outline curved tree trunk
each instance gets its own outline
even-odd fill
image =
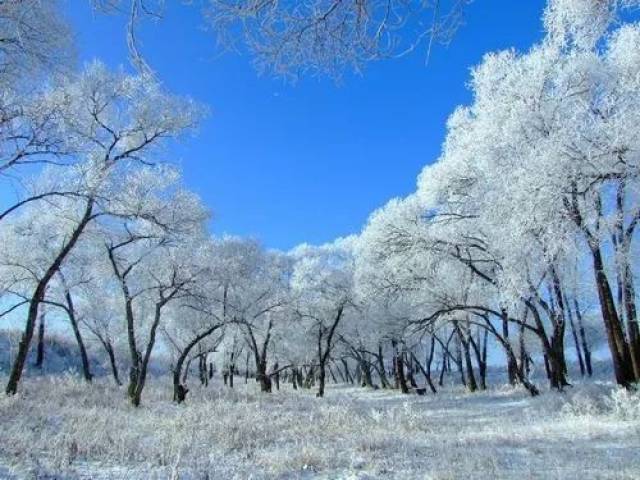
[[[380,380],[382,388],[386,389],[391,388],[385,372],[385,368],[383,352],[382,344],[380,342],[378,345],[378,354],[377,359],[379,367],[378,369],[379,371]]]
[[[36,358],[34,365],[37,369],[42,369],[44,364],[45,348],[45,339],[46,317],[44,305],[41,309],[41,312],[39,316],[38,331],[37,341]]]
[[[72,297],[68,289],[65,293],[65,297],[67,304],[67,312],[78,347],[80,355],[84,379],[88,382],[92,382],[93,375],[91,374],[89,360],[82,336],[80,331],[75,313],[75,309]]]
[[[319,369],[318,380],[319,388],[316,396],[322,398],[325,392],[326,370],[326,365],[333,347],[333,339],[338,326],[342,318],[344,310],[344,305],[340,305],[332,322],[325,335],[322,328],[322,325],[319,326],[318,341],[318,357]],[[323,338],[324,340],[324,351],[323,348]]]
[[[582,316],[582,312],[579,305],[578,301],[574,297],[574,304],[577,321],[579,330],[583,353],[584,355],[585,366],[588,376],[592,376],[591,352],[589,346],[586,336]]]
[[[114,380],[119,387],[122,383],[119,377],[119,373],[115,356],[115,353],[113,347],[110,342],[106,341],[103,345],[107,352]]]
[[[155,308],[154,319],[151,329],[144,357],[143,357],[133,390],[133,394],[130,394],[131,403],[136,407],[140,406],[142,392],[145,386],[149,363],[152,351],[155,344],[156,332],[160,322],[161,316],[161,311],[163,303],[158,303]]]
[[[586,372],[583,356],[582,348],[580,344],[578,336],[578,332],[574,321],[573,314],[572,310],[567,299],[565,297],[565,303],[567,306],[567,313],[570,325],[572,336],[574,343],[576,354],[578,360],[581,376],[584,376]]]
[[[222,326],[220,324],[216,324],[194,337],[180,354],[176,362],[173,373],[173,381],[174,393],[173,398],[176,403],[180,403],[185,400],[188,389],[183,384],[185,380],[181,381],[183,379],[182,370],[184,363],[192,349],[207,337],[214,333],[218,329]]]
[[[602,315],[612,360],[616,382],[620,385],[627,387],[634,381],[634,377],[631,364],[631,359],[628,347],[617,312],[609,281],[605,271],[601,252],[599,246],[593,246],[591,249],[593,265],[593,269]]]

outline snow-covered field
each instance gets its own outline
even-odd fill
[[[185,405],[172,405],[168,385],[153,380],[144,396],[144,406],[137,410],[128,405],[121,390],[102,380],[89,387],[72,377],[45,377],[26,380],[18,397],[0,396],[0,478],[96,479],[100,478],[181,479],[282,478],[363,479],[552,478],[599,479],[640,478],[640,398],[602,385],[578,386],[563,394],[547,392],[533,400],[522,391],[504,388],[473,395],[455,388],[428,397],[404,396],[396,392],[339,386],[330,388],[325,399],[315,399],[313,391],[284,389],[271,395],[260,394],[253,383],[239,385],[232,391],[215,384],[206,389],[193,388]]]

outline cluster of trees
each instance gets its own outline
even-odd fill
[[[395,200],[374,214],[364,232],[364,253],[375,267],[370,274],[381,293],[390,292],[392,301],[409,297],[413,312],[423,312],[413,323],[420,329],[435,330],[448,323],[457,331],[469,369],[469,349],[477,353],[480,342],[471,335],[476,327],[486,332],[504,348],[511,382],[522,382],[534,395],[538,390],[527,377],[536,351],[541,352],[552,388],[568,385],[564,334],[570,328],[580,367],[590,373],[590,349],[583,331],[585,313],[600,315],[617,383],[626,387],[640,379],[640,364],[635,285],[637,270],[634,241],[640,213],[638,197],[640,58],[640,26],[619,21],[621,2],[551,1],[544,15],[546,37],[525,54],[508,51],[488,55],[472,73],[473,104],[458,109],[451,117],[441,159],[421,173],[416,194]],[[521,338],[514,342],[514,329]]]
[[[66,320],[77,345],[85,380],[93,380],[87,341],[101,347],[117,385],[122,384],[121,366],[128,368],[127,392],[132,405],[139,406],[152,361],[160,354],[169,357],[176,403],[186,400],[189,371],[196,368],[204,385],[218,368],[231,388],[237,374],[255,378],[264,393],[286,380],[295,388],[316,386],[323,397],[327,379],[418,393],[435,392],[449,374],[472,390],[487,388],[492,352],[502,351],[508,380],[536,395],[535,365],[542,364],[552,389],[568,385],[568,359],[576,357],[583,375],[592,375],[591,354],[605,338],[617,383],[626,387],[640,380],[640,348],[635,289],[640,137],[640,25],[620,21],[620,13],[634,1],[552,0],[544,13],[546,36],[523,55],[510,51],[487,55],[472,74],[473,103],[451,115],[441,158],[421,173],[415,194],[391,201],[371,216],[362,233],[319,246],[302,245],[289,252],[267,251],[254,240],[231,237],[213,238],[207,233],[208,212],[197,197],[182,187],[179,172],[163,159],[162,147],[194,127],[204,110],[188,99],[169,95],[146,71],[137,76],[113,71],[96,62],[76,73],[71,66],[67,30],[51,3],[15,1],[0,2],[4,41],[0,43],[0,175],[10,189],[0,213],[0,319],[24,319],[22,336],[13,360],[5,393],[16,394],[35,334],[41,346],[50,318]],[[369,2],[337,2],[316,34],[326,35],[334,13],[353,23],[346,10]],[[249,1],[257,16],[294,8],[286,2],[266,3],[266,13]],[[305,43],[298,47],[318,53],[320,68],[330,55]],[[372,2],[376,13],[386,2]]]

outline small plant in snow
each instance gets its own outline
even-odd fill
[[[609,397],[605,401],[611,412],[614,417],[621,420],[636,421],[640,420],[640,393],[636,391],[631,391],[621,388],[619,388],[612,391]]]

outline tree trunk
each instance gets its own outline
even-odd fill
[[[128,288],[123,283],[123,293],[125,297],[125,312],[127,324],[127,336],[131,363],[129,373],[129,382],[127,390],[129,398],[133,399],[135,395],[136,386],[138,382],[140,370],[141,354],[137,347],[135,332],[134,315],[132,305],[132,300],[128,294]]]
[[[409,389],[406,380],[404,369],[404,361],[403,357],[405,352],[395,355],[396,369],[395,367],[396,372],[397,382],[402,393],[407,394],[409,393]]]
[[[103,345],[107,353],[109,360],[112,372],[113,377],[115,382],[119,387],[123,384],[119,378],[119,373],[115,356],[115,351],[114,353],[113,347],[108,340],[103,342]]]
[[[406,376],[408,381],[412,388],[414,388],[414,389],[418,387],[415,379],[414,372],[415,369],[414,360],[412,356],[407,355],[405,358],[406,358],[407,374]]]
[[[370,364],[365,360],[363,355],[364,354],[360,353],[361,356],[359,360],[360,371],[362,372],[362,378],[361,387],[373,387],[373,382],[372,380]]]
[[[573,313],[569,303],[565,297],[565,303],[567,306],[567,313],[570,325],[573,340],[575,346],[576,356],[578,360],[581,376],[584,376],[586,372],[585,365],[583,358],[582,348],[579,341],[577,329],[574,322]]]
[[[461,345],[462,347],[467,375],[467,386],[470,392],[475,392],[478,388],[474,372],[471,358],[469,342],[464,333],[460,330],[459,332]]]
[[[333,345],[333,338],[342,317],[344,310],[344,305],[340,305],[337,310],[335,316],[331,325],[326,332],[326,336],[323,335],[322,328],[319,328],[318,337],[318,358],[320,371],[319,372],[319,388],[317,397],[323,397],[325,388],[325,379],[326,375],[325,370]],[[324,351],[322,342],[324,336]]]
[[[638,325],[637,313],[635,299],[635,289],[632,272],[627,259],[624,267],[623,288],[623,292],[624,306],[626,315],[627,327],[627,331],[629,339],[629,351],[631,358],[634,375],[636,381],[640,380],[640,333]]]
[[[36,358],[34,366],[39,369],[43,369],[45,350],[45,339],[44,341],[45,333],[46,315],[44,306],[43,306],[39,317],[39,321],[37,341]]]
[[[566,322],[565,321],[567,314],[561,285],[559,277],[554,266],[551,267],[553,291],[559,312],[554,315],[555,320],[552,341],[555,360],[557,363],[557,382],[561,388],[568,385],[567,378],[567,368],[564,350],[564,338]]]
[[[280,376],[279,365],[277,361],[274,365],[273,369],[275,373],[273,375],[275,381],[276,387],[276,388],[279,392],[280,388]],[[333,377],[333,373],[331,371],[332,375]],[[335,378],[334,376],[334,380],[335,382]]]
[[[430,348],[426,363],[425,372],[425,376],[428,384],[431,390],[435,395],[436,389],[432,381],[432,377],[431,373],[432,369],[432,365],[435,354],[435,336],[431,336]]]
[[[378,343],[378,354],[377,359],[379,367],[379,371],[380,381],[383,389],[391,388],[385,372],[385,368],[384,361],[382,344]]]
[[[466,377],[465,374],[465,370],[462,359],[462,349],[460,335],[456,335],[456,351],[455,362],[459,372],[460,376],[461,384],[468,388]]]
[[[443,387],[444,383],[444,374],[446,373],[447,369],[447,364],[445,355],[443,352],[442,361],[438,383],[440,387]]]
[[[325,381],[326,379],[325,364],[323,360],[321,360],[319,365],[318,380],[318,391],[316,395],[316,397],[320,398],[324,397],[325,391]]]
[[[577,321],[579,330],[583,353],[584,355],[585,366],[588,376],[591,377],[593,372],[592,370],[591,357],[590,347],[589,347],[585,332],[582,315],[578,301],[574,297],[574,304]]]
[[[151,329],[145,353],[141,363],[139,372],[133,393],[130,397],[133,406],[137,407],[140,405],[142,392],[145,386],[149,363],[152,351],[155,344],[156,332],[160,322],[163,303],[156,303],[154,315],[154,320]]]
[[[609,281],[605,271],[601,252],[599,246],[593,246],[591,249],[594,275],[604,324],[612,360],[616,381],[618,384],[628,388],[634,380],[629,350],[616,309]]]
[[[249,372],[250,353],[248,350],[246,354],[245,367],[245,384],[248,384]]]
[[[272,389],[272,382],[269,375],[267,373],[267,365],[265,360],[259,359],[257,367],[257,378],[260,384],[260,388],[262,393],[271,393]]]
[[[349,370],[348,362],[343,358],[342,357],[341,362],[343,364],[344,372],[346,378],[348,383],[352,384],[354,383],[353,378]]]
[[[87,382],[91,382],[93,377],[90,370],[89,360],[82,336],[80,331],[75,313],[75,309],[73,299],[68,289],[65,294],[67,305],[67,312],[78,347],[81,359],[82,369],[84,378]]]
[[[431,371],[430,373],[431,364],[430,366],[431,360],[427,359],[425,368],[423,368],[416,356],[412,352],[412,356],[416,364],[423,374],[427,382],[432,393],[437,393],[437,390],[435,388],[431,379]]]
[[[480,340],[479,331],[478,334],[478,342],[475,341],[471,335],[469,335],[468,340],[468,344],[473,350],[478,368],[479,379],[479,383],[478,387],[482,390],[486,390],[486,363],[484,363],[482,356],[481,345],[479,345]],[[467,367],[473,372],[472,366],[470,365]],[[485,329],[485,335],[488,333]]]
[[[507,368],[508,380],[511,385],[515,385],[517,382],[517,361],[514,355],[507,355]],[[506,342],[509,342],[509,325],[507,313],[504,309],[502,312],[502,331],[503,337]]]
[[[530,372],[530,358],[526,348],[525,333],[525,327],[523,323],[520,327],[519,340],[519,348],[520,358],[519,367],[523,372],[524,375],[529,376]]]
[[[328,364],[327,366],[329,373],[332,378],[334,384],[338,384],[338,381],[332,368],[331,369],[331,364]]]

